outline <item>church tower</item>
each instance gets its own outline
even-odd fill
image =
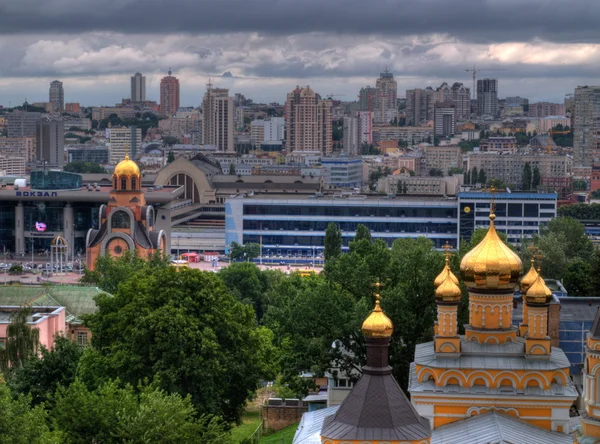
[[[489,219],[489,228],[483,240],[463,257],[460,266],[461,277],[469,292],[469,323],[464,326],[465,335],[459,335],[456,323],[456,313],[462,294],[448,266],[448,261],[435,282],[437,287],[435,291],[438,313],[434,341],[416,345],[414,361],[410,367],[409,389],[412,403],[420,415],[429,419],[436,435],[436,431],[461,426],[457,421],[466,420],[464,428],[489,412],[486,421],[496,418],[499,422],[522,421],[523,432],[541,433],[563,432],[553,435],[562,443],[564,434],[569,432],[569,409],[578,395],[569,376],[570,364],[562,349],[551,348],[547,332],[548,305],[551,293],[534,267],[525,277],[527,281],[521,282],[526,308],[526,316],[520,328],[513,325],[513,302],[515,290],[519,284],[523,268],[521,260],[500,238],[495,226],[495,207],[492,201]]]
[[[381,309],[379,293],[377,295],[374,309],[361,326],[367,349],[367,364],[362,368],[363,374],[335,414],[325,418],[321,431],[321,443],[326,444],[389,444],[393,443],[412,444],[430,444],[431,430],[428,420],[420,416],[408,400],[392,375],[392,369],[389,365],[389,345],[393,329],[392,322]]]
[[[87,254],[87,267],[93,270],[97,258],[107,253],[113,257],[120,257],[128,251],[136,252],[141,258],[147,258],[158,250],[164,251],[166,243],[166,236],[162,230],[158,232],[153,230],[155,215],[153,207],[146,204],[143,190],[141,186],[141,173],[137,164],[126,155],[124,160],[118,163],[112,176],[112,190],[110,191],[108,204],[100,207],[99,222],[99,230],[90,229],[86,238]]]
[[[591,331],[587,334],[586,349],[586,356],[584,368],[584,391],[583,396],[585,404],[585,410],[581,411],[581,424],[575,431],[575,442],[579,444],[590,444],[600,442],[600,308],[597,312]]]

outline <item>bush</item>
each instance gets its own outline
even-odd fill
[[[23,266],[19,264],[15,264],[11,266],[9,270],[9,274],[15,275],[24,273],[23,272]]]

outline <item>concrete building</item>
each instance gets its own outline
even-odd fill
[[[321,159],[321,163],[325,171],[324,177],[326,182],[331,185],[341,188],[345,188],[362,187],[362,157],[348,157],[342,156],[340,157],[324,157]]]
[[[141,129],[134,127],[124,127],[122,128],[111,128],[107,129],[109,142],[110,154],[109,163],[116,164],[122,160],[128,153],[134,158],[138,152],[140,152],[142,141]]]
[[[81,108],[80,103],[72,102],[74,103],[65,103],[65,112],[73,114],[78,114],[81,112]]]
[[[477,115],[481,117],[485,115],[495,117],[498,115],[498,83],[497,79],[492,79],[486,78],[477,80]]]
[[[172,76],[172,72],[169,68],[168,76],[162,78],[160,84],[160,113],[167,116],[175,114],[180,106],[180,86],[179,81],[176,77]]]
[[[163,135],[167,135],[175,137],[182,141],[186,135],[195,135],[199,139],[201,135],[202,121],[199,113],[196,113],[196,117],[170,117],[159,121],[159,129],[163,130]]]
[[[386,68],[384,72],[382,72],[376,82],[376,92],[373,103],[373,117],[375,123],[384,124],[388,124],[398,115],[397,98],[397,83],[394,78],[392,73]]]
[[[285,119],[281,117],[272,117],[267,120],[263,119],[253,120],[250,125],[250,133],[251,143],[254,145],[259,145],[270,142],[281,141],[285,139]]]
[[[65,110],[64,103],[64,94],[63,83],[57,80],[51,82],[49,93],[49,102],[52,108],[52,112],[61,112]]]
[[[75,128],[78,130],[92,130],[92,124],[91,119],[85,118],[76,118],[68,116],[64,116],[63,119],[65,132],[71,130],[71,128]]]
[[[64,164],[64,125],[62,120],[55,120],[43,119],[38,122],[36,132],[36,160],[39,164],[47,167],[62,168]]]
[[[105,146],[84,146],[78,147],[67,147],[67,159],[68,163],[75,162],[89,162],[101,165],[109,164],[109,148]]]
[[[437,96],[435,101],[440,102],[449,102],[454,105],[456,112],[456,120],[462,120],[460,121],[468,120],[470,116],[470,88],[465,87],[461,82],[455,82],[451,87],[445,82],[436,89]]]
[[[493,136],[481,141],[480,146],[480,151],[486,152],[489,151],[493,151],[499,153],[509,153],[513,154],[517,152],[517,147],[518,149],[516,138],[513,136]]]
[[[135,118],[137,112],[134,108],[116,107],[92,107],[92,119],[99,121],[103,120],[107,118],[112,114],[116,114],[120,119],[130,119]]]
[[[575,165],[578,166],[590,167],[600,159],[600,86],[580,86],[575,89],[574,99],[575,101],[574,109],[573,140],[573,152]]]
[[[332,136],[332,100],[322,100],[320,95],[316,93],[308,86],[301,88],[297,86],[292,92],[288,93],[285,107],[286,145],[289,152],[320,153],[324,155],[330,155],[333,149]]]
[[[421,169],[427,174],[430,169],[439,169],[446,175],[450,168],[462,168],[462,152],[459,146],[437,146],[430,144],[423,144],[422,147],[423,155],[421,159]]]
[[[202,135],[204,144],[213,145],[217,146],[218,151],[225,152],[233,152],[234,148],[233,131],[233,98],[229,96],[229,89],[215,88],[209,83],[203,98],[202,106],[203,116],[203,131]]]
[[[456,108],[452,102],[436,102],[434,110],[434,135],[438,137],[449,137],[454,135],[456,130]]]
[[[7,136],[10,138],[31,137],[35,137],[38,123],[42,119],[42,114],[37,112],[12,112],[7,115]]]
[[[418,126],[425,122],[434,120],[434,107],[438,97],[437,92],[430,87],[425,88],[427,89],[412,89],[406,91],[406,125],[411,126]]]
[[[467,167],[470,171],[475,166],[479,171],[483,169],[488,179],[498,179],[510,186],[514,186],[520,188],[522,184],[522,177],[524,165],[528,162],[532,168],[538,167],[542,181],[546,178],[567,178],[572,175],[573,161],[572,156],[566,155],[534,154],[515,154],[508,152],[504,153],[490,152],[472,152],[467,155]]]
[[[541,102],[537,102],[529,105],[529,109],[528,113],[529,117],[533,117],[542,118],[549,116],[563,116],[566,114],[565,105],[559,103]]]
[[[571,125],[571,119],[567,117],[559,115],[550,115],[545,117],[538,119],[537,129],[538,133],[546,133],[554,128],[559,125],[563,125],[563,128]]]
[[[403,174],[395,174],[379,179],[377,186],[377,191],[388,194],[405,195],[447,196],[456,196],[460,190],[463,180],[463,176],[459,175],[440,177],[428,177],[412,176],[405,173]]]
[[[429,140],[433,141],[433,128],[429,127],[395,126],[382,126],[378,125],[372,127],[372,135],[373,143],[377,143],[380,141],[392,140],[397,141],[401,140],[406,142],[410,146]]]
[[[372,111],[375,98],[377,92],[375,87],[367,86],[361,88],[359,92],[359,107],[360,111]]]
[[[24,158],[26,162],[30,162],[34,161],[36,153],[36,137],[0,137],[0,154],[11,158],[11,156]]]
[[[351,156],[359,155],[363,144],[368,144],[372,143],[372,126],[369,124],[372,114],[367,111],[360,111],[352,113],[354,114],[348,117],[344,117],[343,130],[343,148],[344,152]]]
[[[140,103],[146,101],[146,77],[139,72],[138,72],[133,76],[131,78],[131,91],[130,98],[133,103]]]
[[[8,156],[4,154],[0,154],[0,171],[4,171],[5,175],[18,175],[20,176],[26,173],[26,157]]]

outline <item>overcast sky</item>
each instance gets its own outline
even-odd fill
[[[600,83],[600,0],[591,0],[167,0],[0,0],[0,105],[47,101],[50,80],[63,80],[66,101],[109,106],[129,95],[129,77],[139,70],[147,77],[147,99],[158,100],[160,79],[170,67],[181,82],[181,104],[199,106],[209,75],[215,85],[237,91],[256,101],[285,101],[285,94],[297,85],[309,85],[323,95],[336,94],[340,100],[353,100],[361,86],[372,85],[386,65],[397,77],[399,97],[404,97],[406,88],[433,86],[460,81],[471,87],[472,75],[464,70],[473,66],[498,70],[478,73],[479,77],[499,78],[499,96],[518,95],[535,100],[561,101],[579,85]],[[233,77],[221,77],[228,71]]]

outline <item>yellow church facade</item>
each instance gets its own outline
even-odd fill
[[[520,258],[502,242],[495,229],[494,222],[495,216],[492,209],[489,231],[482,241],[462,259],[460,267],[461,275],[469,294],[469,324],[465,326],[465,335],[458,335],[457,312],[461,296],[458,280],[450,270],[448,257],[444,269],[435,281],[438,313],[433,342],[419,344],[416,348],[409,384],[412,402],[419,414],[429,419],[433,429],[492,411],[502,413],[550,431],[569,433],[569,411],[577,397],[577,392],[569,376],[570,363],[561,349],[551,347],[547,331],[548,305],[552,294],[534,267],[521,279],[523,268]],[[524,321],[518,328],[512,324],[514,290],[520,284],[524,300]]]

